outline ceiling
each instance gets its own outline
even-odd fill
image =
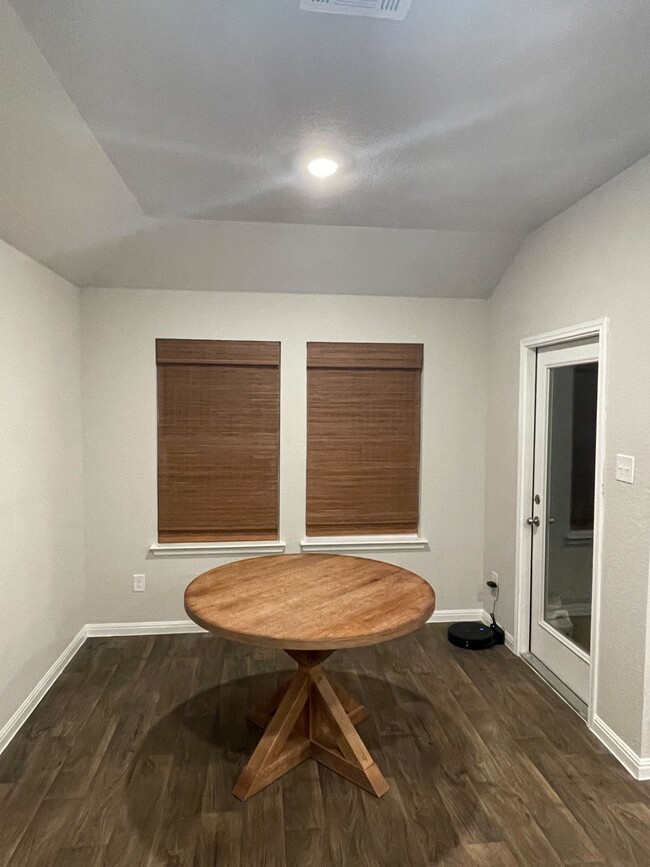
[[[414,0],[405,22],[303,13],[297,0],[99,0],[12,0],[0,0],[0,82],[4,120],[0,127],[0,235],[81,285],[121,285],[196,288],[244,288],[323,292],[316,269],[333,262],[330,291],[477,297],[489,294],[528,232],[650,152],[650,52],[650,4],[644,0]],[[308,181],[302,162],[304,154],[323,150],[337,155],[343,169],[329,182]],[[257,273],[260,260],[269,266],[269,280]]]

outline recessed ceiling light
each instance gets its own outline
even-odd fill
[[[309,172],[313,175],[320,178],[325,178],[334,174],[338,168],[338,163],[333,159],[324,157],[320,157],[310,161],[307,166]]]

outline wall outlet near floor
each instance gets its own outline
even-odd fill
[[[498,587],[499,580],[499,576],[497,572],[493,571],[492,571],[490,575],[490,580],[493,581]]]
[[[133,574],[133,592],[145,592],[145,574]]]

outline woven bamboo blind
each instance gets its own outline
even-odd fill
[[[307,536],[359,534],[416,533],[419,525],[420,398],[423,346],[418,344],[307,343],[308,384],[307,499]]]
[[[158,386],[158,530],[160,542],[253,540],[276,539],[278,535],[279,409],[280,387],[279,373],[280,345],[273,342],[158,339],[156,343]]]

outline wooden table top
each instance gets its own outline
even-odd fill
[[[210,570],[192,581],[185,591],[185,609],[190,618],[206,629],[239,642],[298,650],[333,649],[369,645],[407,634],[425,623],[435,608],[435,594],[430,585],[416,574],[394,565],[365,558],[331,554],[294,554],[257,557],[238,561]]]

